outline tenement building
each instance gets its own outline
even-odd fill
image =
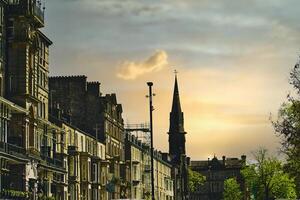
[[[174,195],[174,183],[172,177],[172,166],[170,162],[171,161],[167,153],[163,153],[159,151],[154,151],[154,181],[155,195],[155,199],[164,200],[172,200],[175,198]]]
[[[125,158],[127,163],[129,164],[131,180],[129,185],[130,189],[130,195],[132,199],[151,199],[151,167],[150,149],[149,144],[144,143],[135,136],[129,133],[126,133],[125,146]],[[172,170],[172,166],[169,158],[167,154],[164,154],[158,151],[154,151],[154,187],[155,199],[166,200],[174,200],[173,180],[171,174]]]
[[[13,196],[18,199],[26,198],[35,199],[40,198],[67,199],[67,175],[66,166],[67,160],[66,156],[62,150],[63,142],[59,142],[65,137],[64,132],[61,128],[48,121],[48,81],[49,65],[48,60],[49,46],[53,43],[39,30],[44,27],[44,10],[39,1],[33,0],[10,0],[8,1],[0,1],[1,27],[0,69],[1,119],[0,127],[1,141],[1,172],[1,198],[10,198]]]
[[[21,196],[26,196],[26,188],[24,187],[26,183],[25,170],[26,166],[30,163],[30,160],[25,156],[26,152],[24,146],[15,145],[12,139],[12,134],[11,123],[12,119],[16,119],[19,115],[21,119],[29,113],[24,107],[19,106],[12,102],[4,98],[5,97],[6,69],[6,61],[7,63],[6,54],[7,49],[6,46],[6,32],[7,30],[5,20],[6,22],[6,17],[5,13],[8,5],[6,1],[1,0],[0,3],[0,68],[0,188],[1,192],[6,191],[8,197],[10,196],[9,191],[12,193],[12,191],[18,191]],[[23,124],[20,120],[19,126],[21,129]],[[13,181],[7,180],[11,178],[15,179]],[[4,197],[2,194],[0,198]],[[15,127],[18,125],[14,125]],[[13,185],[10,183],[14,183]]]
[[[108,200],[108,194],[106,190],[106,186],[108,173],[108,164],[105,158],[105,145],[89,134],[61,120],[60,115],[51,116],[51,120],[60,127],[62,128],[65,134],[63,150],[66,155],[68,155],[68,163],[67,167],[68,173],[68,200],[75,200],[79,199],[86,200],[95,200],[99,199]]]
[[[121,197],[121,185],[126,184],[126,177],[121,177],[121,166],[124,166],[125,157],[124,136],[124,124],[122,116],[122,108],[121,104],[118,104],[115,94],[102,95],[100,92],[100,82],[87,82],[87,76],[68,76],[66,77],[49,77],[51,100],[50,99],[51,105],[50,111],[54,114],[60,111],[61,119],[89,134],[98,141],[104,143],[106,146],[106,157],[105,159],[109,161],[109,170],[108,179],[109,183],[107,189],[109,192],[109,199],[117,199]]]
[[[131,198],[136,199],[149,199],[151,192],[150,173],[151,175],[150,164],[150,155],[149,146],[143,143],[135,136],[130,133],[126,133],[125,144],[125,159],[129,166],[130,172],[130,185],[129,183],[130,190],[130,194]]]
[[[227,158],[223,155],[222,160],[218,160],[217,156],[210,160],[210,159],[202,161],[191,161],[190,168],[194,171],[198,172],[205,176],[206,178],[204,185],[198,187],[190,196],[190,200],[219,200],[223,198],[224,186],[224,181],[229,178],[236,178],[241,187],[242,190],[244,190],[244,185],[241,173],[241,169],[245,166],[246,162],[246,156],[241,156],[241,159],[235,158]]]
[[[175,82],[173,96],[172,109],[170,115],[170,126],[168,134],[169,136],[169,154],[171,158],[171,162],[173,167],[172,172],[172,176],[175,182],[174,186],[175,196],[176,199],[189,199],[188,182],[188,161],[190,159],[186,156],[186,152],[185,143],[186,142],[185,135],[186,133],[184,129],[184,116],[181,108],[179,92],[178,86],[177,75],[175,75]]]

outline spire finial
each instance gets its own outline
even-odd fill
[[[179,73],[175,68],[174,73],[177,78],[177,74]]]

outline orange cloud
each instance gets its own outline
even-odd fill
[[[148,73],[159,71],[165,67],[168,63],[168,56],[166,52],[162,50],[160,50],[146,60],[142,62],[138,62],[126,61],[118,68],[117,77],[127,80],[133,80],[142,75]]]

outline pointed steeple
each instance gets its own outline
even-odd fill
[[[184,130],[184,118],[183,113],[181,108],[179,92],[178,85],[177,74],[175,70],[175,81],[173,95],[172,109],[170,113],[170,126],[168,134],[169,134],[169,153],[171,157],[173,163],[180,163],[181,156],[186,154],[185,153],[185,136],[186,132]]]
[[[173,95],[172,109],[170,115],[170,125],[169,134],[176,133],[184,133],[184,120],[183,113],[181,109],[180,99],[178,86],[177,75],[176,73],[175,75],[175,81]]]
[[[180,97],[179,94],[178,86],[177,75],[175,75],[175,82],[173,94],[172,110],[171,112],[174,113],[181,113]]]

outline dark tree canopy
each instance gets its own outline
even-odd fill
[[[286,102],[282,104],[281,108],[279,109],[277,121],[273,122],[274,127],[277,135],[282,139],[282,148],[283,152],[287,155],[287,164],[285,165],[285,169],[290,175],[294,176],[296,181],[297,187],[298,197],[300,197],[300,67],[298,62],[290,73],[290,83],[295,90],[296,94],[294,95],[288,95]]]

